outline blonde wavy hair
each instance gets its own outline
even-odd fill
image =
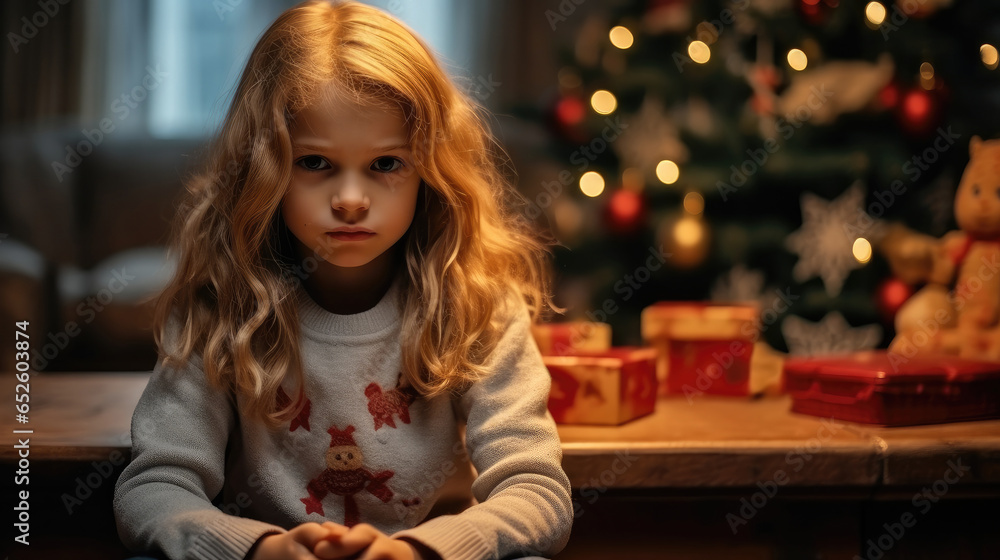
[[[357,99],[401,107],[409,128],[409,139],[422,185],[414,220],[403,241],[406,276],[401,334],[404,381],[424,396],[459,392],[487,373],[484,366],[502,334],[499,318],[514,289],[534,321],[552,309],[548,247],[517,210],[524,200],[502,175],[507,159],[486,127],[485,112],[449,80],[425,44],[400,22],[379,10],[356,2],[307,1],[285,12],[263,33],[244,70],[222,128],[209,151],[206,167],[188,182],[171,245],[179,269],[157,301],[155,338],[165,364],[180,366],[197,354],[210,382],[239,396],[245,412],[275,428],[291,418],[302,404],[303,375],[299,350],[299,325],[294,284],[287,273],[295,258],[279,208],[289,186],[293,162],[288,128],[296,112],[314,102],[330,82]],[[295,377],[298,395],[284,404],[275,397],[285,376]],[[177,336],[167,336],[170,321],[177,324]]]

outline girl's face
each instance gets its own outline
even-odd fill
[[[361,267],[379,258],[392,258],[387,251],[406,233],[413,219],[421,179],[415,170],[403,115],[396,107],[361,106],[336,95],[323,95],[317,103],[297,113],[290,130],[293,164],[290,186],[282,201],[281,213],[287,226],[300,244],[300,249],[308,249],[331,264],[341,267]]]

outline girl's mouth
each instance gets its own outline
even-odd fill
[[[327,235],[334,239],[341,241],[359,241],[367,239],[375,235],[374,233],[366,232],[328,232]]]

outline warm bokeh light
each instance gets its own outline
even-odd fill
[[[792,49],[788,52],[787,61],[791,68],[798,71],[804,70],[808,64],[808,59],[805,53],[799,49]]]
[[[855,240],[852,250],[855,259],[860,263],[865,264],[871,259],[872,253],[872,248],[870,242],[864,238],[859,238]]]
[[[921,78],[926,79],[932,79],[934,76],[934,69],[932,65],[928,62],[923,62],[920,66],[919,70]]]
[[[634,39],[633,35],[630,30],[622,26],[617,26],[612,28],[609,34],[611,43],[616,47],[620,49],[627,49],[633,45]]]
[[[679,168],[677,164],[670,160],[661,160],[656,167],[656,174],[658,179],[665,184],[674,184],[679,178]]]
[[[579,234],[584,221],[584,216],[582,211],[575,203],[571,202],[564,197],[557,200],[553,207],[553,217],[560,234],[570,237],[574,237]]]
[[[696,40],[691,43],[688,48],[688,53],[691,59],[696,63],[703,64],[708,62],[711,54],[710,49],[706,43]]]
[[[610,92],[606,90],[598,90],[591,96],[591,105],[596,112],[600,114],[610,114],[617,108],[617,101],[614,95]]]
[[[568,67],[561,68],[558,73],[558,78],[560,86],[565,89],[574,89],[579,87],[582,85],[582,81],[578,72],[574,68]]]
[[[684,208],[689,214],[698,215],[702,213],[704,209],[704,197],[699,193],[691,191],[687,193],[684,198],[683,203]]]
[[[645,181],[642,172],[636,168],[632,167],[624,170],[622,174],[622,185],[623,189],[638,192],[643,190]]]
[[[994,46],[990,44],[983,44],[980,48],[981,59],[983,63],[988,69],[992,70],[997,68],[1000,61],[1000,56],[998,56],[998,49]]]
[[[605,179],[598,173],[590,170],[582,175],[579,182],[581,192],[587,196],[592,197],[597,197],[604,191],[605,185]]]
[[[921,86],[926,90],[933,90],[935,86],[934,68],[929,62],[923,62],[921,65],[919,70]]]
[[[876,26],[881,25],[885,20],[887,13],[886,8],[879,2],[873,1],[868,3],[865,9],[865,14],[868,22]]]
[[[697,218],[690,216],[685,216],[677,221],[673,228],[673,235],[678,245],[684,247],[692,247],[697,245],[702,239],[704,235],[704,227],[701,221]]]

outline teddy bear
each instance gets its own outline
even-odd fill
[[[925,286],[905,302],[895,316],[896,336],[890,345],[890,351],[906,355],[942,353],[977,359],[1000,360],[1000,140],[984,140],[974,136],[970,143],[970,160],[962,176],[955,196],[954,211],[959,230],[950,232],[939,240],[898,228],[887,235],[884,249],[894,273],[902,280],[911,283],[926,282]]]

